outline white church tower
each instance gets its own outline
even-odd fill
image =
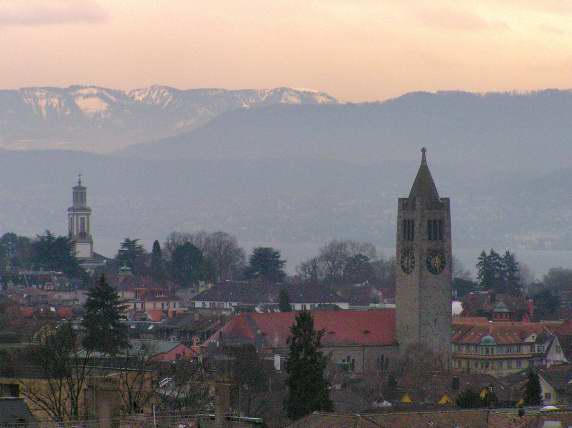
[[[78,177],[78,181],[77,185],[73,187],[73,203],[72,207],[68,208],[68,223],[69,237],[73,243],[76,255],[80,260],[92,258],[93,254],[93,239],[91,233],[91,223],[90,219],[91,213],[91,208],[87,207],[86,187],[82,185],[81,174]]]

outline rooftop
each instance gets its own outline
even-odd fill
[[[357,311],[313,311],[312,315],[316,330],[324,330],[322,341],[323,346],[366,345],[388,346],[396,344],[395,333],[395,312],[392,308],[381,310]],[[296,312],[287,312],[283,313],[244,313],[236,316],[210,338],[207,342],[216,342],[221,338],[234,344],[242,343],[261,344],[265,347],[279,348],[287,346],[287,339],[290,335],[290,327],[295,323]]]

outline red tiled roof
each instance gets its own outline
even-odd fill
[[[565,320],[563,323],[556,327],[552,327],[553,332],[559,336],[572,336],[572,320]]]
[[[323,346],[360,345],[392,345],[396,344],[395,333],[395,312],[393,309],[358,311],[312,311],[316,330],[325,330],[322,342]],[[264,345],[268,347],[287,347],[287,339],[290,335],[290,327],[294,324],[296,312],[287,312],[285,313],[244,313],[235,317],[207,341],[210,342],[218,339],[221,332],[224,339],[253,343],[257,337],[264,339]]]
[[[147,310],[146,313],[147,317],[152,321],[161,321],[163,317],[164,314],[162,310],[158,310],[150,309],[152,310]]]
[[[72,318],[73,314],[73,311],[71,307],[58,307],[56,310],[58,317],[67,319]]]
[[[485,336],[492,336],[497,344],[516,344],[523,343],[527,337],[534,333],[538,335],[544,333],[551,333],[542,323],[518,322],[488,322],[486,325],[480,322],[470,323],[464,322],[459,323],[456,319],[453,325],[452,343],[475,344],[479,344]]]
[[[20,313],[22,317],[31,317],[33,316],[35,311],[34,308],[30,307],[20,307]]]

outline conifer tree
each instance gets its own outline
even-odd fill
[[[288,394],[284,404],[287,415],[290,419],[295,420],[316,411],[333,411],[333,403],[329,397],[329,385],[323,374],[327,365],[327,358],[320,350],[323,331],[316,331],[314,327],[314,321],[309,311],[301,311],[296,317],[295,324],[290,328],[291,334],[288,340],[289,354],[286,365]]]
[[[519,264],[514,254],[507,250],[504,255],[502,259],[507,291],[511,293],[516,294],[520,292],[521,287],[519,275]]]
[[[286,274],[283,269],[286,261],[281,258],[281,252],[270,247],[256,247],[253,251],[249,259],[249,264],[246,269],[245,274],[247,278],[254,279],[260,279],[272,282],[282,282],[286,276]]]
[[[503,267],[503,261],[501,256],[493,249],[491,249],[488,258],[488,264],[490,268],[491,272],[492,280],[491,288],[498,293],[502,293],[506,291],[506,280],[505,273]]]
[[[523,401],[526,406],[538,406],[543,404],[542,391],[539,376],[533,368],[528,369],[528,378],[527,382],[524,387],[523,396]]]
[[[489,289],[492,285],[494,281],[493,274],[490,263],[490,259],[484,250],[480,253],[476,267],[477,267],[477,279],[481,288],[484,289]]]
[[[290,312],[292,309],[290,302],[290,299],[288,293],[286,289],[281,289],[279,295],[279,308],[280,312]]]
[[[164,264],[161,247],[158,240],[154,240],[151,256],[151,266],[150,264],[151,275],[154,281],[158,282],[162,282],[164,280],[165,272]]]
[[[102,275],[98,284],[94,287],[88,290],[88,295],[87,300],[84,306],[85,314],[82,322],[82,326],[85,334],[82,343],[86,350],[98,352],[113,355],[128,347],[127,326],[121,323],[121,315],[124,309],[118,294],[106,281],[104,275]]]

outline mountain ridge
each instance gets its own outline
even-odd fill
[[[297,90],[289,88],[230,90],[213,88],[184,90],[162,85],[158,85],[126,91],[91,85],[72,85],[67,87],[28,87],[11,90],[0,90],[0,147],[18,149],[67,148],[100,152],[111,151],[132,144],[172,135],[191,130],[206,123],[214,117],[229,110],[281,103],[296,104],[314,103],[319,104],[334,104],[339,102],[326,93]]]
[[[382,103],[320,105],[278,105],[225,112],[204,125],[190,132],[128,147],[120,154],[151,159],[218,159],[311,158],[344,160],[363,163],[391,159],[411,160],[418,156],[420,146],[427,146],[429,153],[444,162],[460,162],[475,167],[486,165],[498,169],[527,169],[545,171],[572,165],[569,153],[572,131],[572,91],[547,90],[518,95],[501,93],[479,94],[456,91],[408,94]]]

